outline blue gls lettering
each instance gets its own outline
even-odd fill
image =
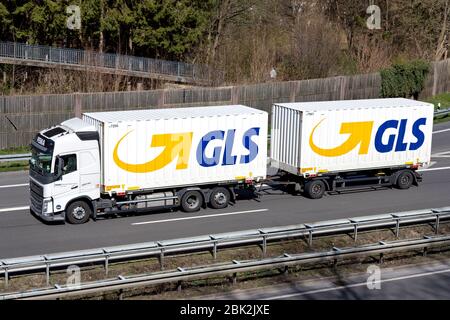
[[[375,147],[378,152],[383,153],[392,152],[395,143],[395,151],[399,152],[408,150],[408,143],[404,141],[406,132],[407,124],[408,119],[403,119],[399,121],[395,120],[389,120],[383,123],[379,128],[376,134],[375,141]],[[423,144],[425,140],[425,136],[423,132],[420,128],[421,126],[426,124],[426,118],[421,118],[416,120],[412,127],[412,132],[417,141],[409,144],[409,150],[414,151],[419,149]],[[391,128],[397,129],[397,135],[393,134],[389,135],[388,142],[384,145],[382,141],[383,136],[387,129]]]
[[[230,165],[236,165],[238,156],[233,154],[233,149],[236,129],[229,129],[227,132],[225,138],[225,131],[218,130],[207,133],[200,141],[197,147],[196,155],[197,161],[202,167],[211,167],[219,165],[221,156],[222,149],[224,149],[221,165],[225,166]],[[241,164],[249,163],[257,157],[258,153],[258,145],[252,139],[253,136],[259,136],[260,129],[259,127],[249,128],[243,135],[242,142],[244,148],[248,150],[248,155],[241,155],[239,160]],[[208,145],[212,140],[220,140],[224,141],[221,145],[214,148],[212,157],[208,157],[205,155],[205,151]]]
[[[226,140],[224,153],[223,160],[223,165],[232,165],[236,164],[236,160],[237,156],[233,156],[232,153],[233,145],[235,134],[236,129],[230,129],[229,131],[228,129]]]
[[[406,132],[407,119],[402,119],[400,123],[399,132],[396,146],[395,151],[397,152],[402,151],[406,151],[407,149],[408,144],[404,142],[405,130]]]
[[[379,128],[376,134],[375,141],[375,147],[377,151],[381,153],[385,153],[390,152],[393,148],[393,147],[395,140],[395,135],[393,134],[390,135],[387,144],[383,144],[382,139],[383,136],[386,130],[390,128],[394,128],[396,129],[398,125],[398,121],[396,120],[390,120],[385,122],[384,122]]]
[[[221,151],[222,147],[215,147],[213,152],[213,156],[211,158],[207,157],[204,153],[209,142],[216,139],[223,140],[225,131],[218,130],[210,132],[203,137],[200,142],[197,148],[196,157],[197,155],[197,161],[201,166],[206,167],[210,167],[215,166],[219,164]]]
[[[255,127],[246,131],[243,136],[243,144],[246,149],[249,150],[249,154],[241,156],[240,162],[241,164],[245,163],[249,163],[255,159],[257,157],[258,153],[258,145],[253,141],[251,139],[252,136],[259,136],[260,129],[259,127]]]
[[[420,126],[425,125],[426,125],[426,118],[420,118],[413,124],[413,128],[412,131],[417,140],[416,142],[410,144],[410,150],[414,150],[412,151],[419,149],[423,144],[425,140],[425,136],[423,132],[423,131],[420,130]]]

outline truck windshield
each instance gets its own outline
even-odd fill
[[[49,175],[51,171],[52,153],[54,152],[50,151],[44,152],[37,149],[33,147],[32,149],[32,153],[30,161],[30,168],[35,171],[40,173],[43,175]]]

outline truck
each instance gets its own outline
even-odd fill
[[[207,205],[217,209],[224,208],[236,198],[235,189],[248,187],[266,177],[268,113],[241,105],[222,106],[83,113],[82,119],[73,118],[38,133],[31,142],[32,154],[30,161],[30,210],[45,221],[67,221],[73,224],[81,224],[105,214],[141,211],[152,209],[181,207],[185,212],[194,212]]]
[[[30,210],[45,221],[66,221],[73,224],[80,224],[104,215],[182,207],[184,212],[195,212],[207,206],[217,209],[226,208],[230,202],[235,202],[237,189],[248,189],[258,195],[258,186],[278,185],[313,199],[319,199],[326,193],[339,192],[364,188],[392,187],[407,189],[423,180],[417,170],[430,164],[434,108],[432,104],[400,98],[291,103],[276,103],[272,106],[270,136],[268,132],[269,114],[264,111],[241,105],[83,113],[82,119],[73,118],[38,133],[32,140],[32,156],[30,162]],[[272,176],[267,174],[269,165],[278,171]],[[270,157],[268,157],[268,139],[270,143]]]
[[[416,170],[430,164],[434,110],[433,104],[402,98],[388,98],[384,99],[368,99],[274,104],[272,108],[271,135],[271,145],[270,156],[272,165],[280,169],[283,180],[291,182],[295,187],[295,191],[302,192],[308,197],[314,199],[321,198],[325,192],[341,192],[364,188],[395,186],[400,189],[407,189],[422,181],[422,175]]]

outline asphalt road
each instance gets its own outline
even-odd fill
[[[27,209],[20,208],[28,206],[29,197],[27,184],[28,180],[27,172],[17,172],[0,174],[0,259],[22,256],[92,248],[141,242],[185,237],[267,227],[279,226],[391,212],[436,207],[450,206],[450,123],[435,125],[434,132],[432,158],[433,164],[431,168],[440,170],[423,172],[424,181],[420,186],[405,190],[390,189],[334,195],[328,195],[320,200],[312,200],[275,191],[269,192],[259,200],[249,199],[240,200],[235,205],[223,210],[206,209],[194,214],[187,214],[179,211],[171,212],[164,212],[92,221],[83,225],[46,225],[32,216]]]
[[[335,277],[292,282],[266,287],[262,287],[255,289],[237,290],[224,294],[202,296],[197,299],[218,300],[368,300],[372,299],[383,300],[425,300],[450,299],[450,260],[412,266],[389,268],[380,267],[378,282],[375,282],[373,270],[367,273],[346,276],[339,274],[339,268],[337,268]]]

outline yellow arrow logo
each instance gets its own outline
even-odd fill
[[[153,135],[152,140],[151,147],[165,147],[163,151],[154,159],[148,162],[139,164],[130,164],[121,160],[118,155],[118,148],[120,144],[131,131],[123,136],[118,142],[115,147],[113,155],[114,161],[120,168],[129,172],[138,173],[144,173],[159,170],[169,164],[178,156],[176,167],[177,170],[182,169],[187,169],[192,141],[192,132],[172,134],[161,134]]]
[[[309,141],[310,146],[313,151],[318,154],[322,156],[329,157],[335,157],[340,156],[346,154],[351,151],[359,145],[360,145],[359,152],[360,155],[367,154],[370,142],[373,125],[373,121],[361,122],[356,122],[342,123],[340,131],[340,134],[350,134],[349,138],[341,145],[335,148],[327,149],[323,149],[314,144],[313,137],[314,133],[317,128],[325,119],[322,119],[313,129],[310,136]]]

